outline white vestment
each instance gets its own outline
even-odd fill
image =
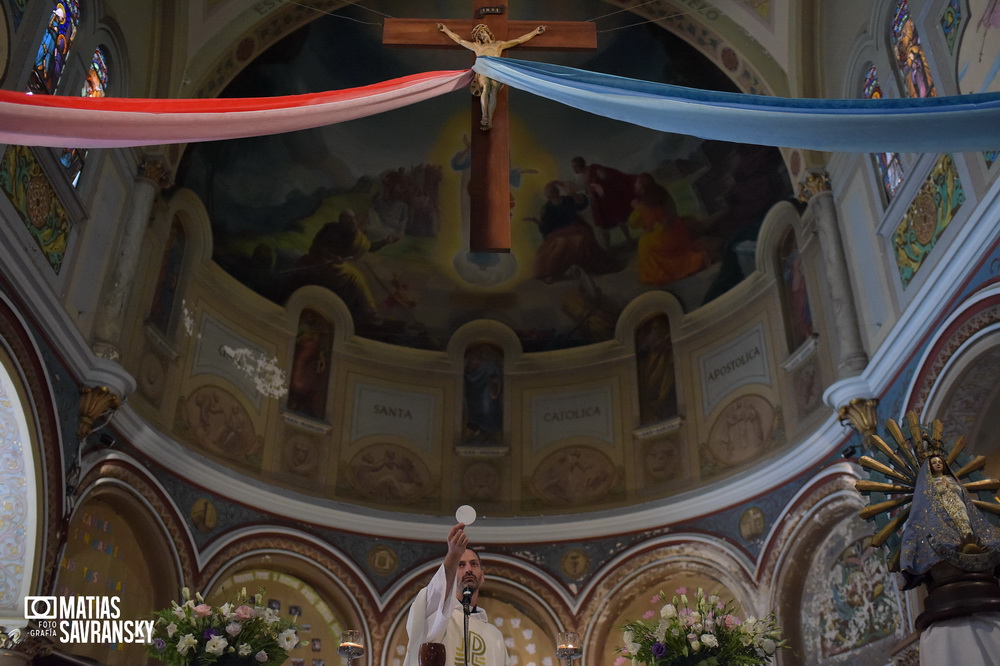
[[[446,666],[464,666],[464,616],[462,606],[454,594],[454,582],[448,583],[443,565],[437,571],[428,586],[420,591],[411,605],[407,621],[408,645],[404,666],[418,666],[419,647],[422,643],[429,642],[444,643],[447,652]],[[485,611],[478,608],[469,615],[469,666],[511,666],[503,635],[495,626],[489,623]]]

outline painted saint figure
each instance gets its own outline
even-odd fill
[[[616,271],[618,267],[613,257],[599,245],[591,227],[581,218],[579,212],[587,206],[587,198],[580,193],[564,194],[564,190],[571,191],[571,185],[561,181],[550,181],[544,188],[546,200],[539,217],[524,218],[536,224],[544,238],[535,255],[535,277],[547,283],[566,278],[568,269],[575,265],[589,274],[601,274]]]
[[[578,156],[571,159],[571,166],[579,185],[589,199],[594,223],[601,234],[605,248],[611,249],[610,233],[616,226],[620,229],[629,247],[635,244],[629,230],[628,219],[632,210],[631,204],[637,180],[635,176],[601,164],[587,163],[583,157]]]
[[[512,40],[496,41],[494,36],[488,27],[484,24],[477,24],[472,31],[473,41],[465,40],[444,25],[439,23],[437,28],[458,44],[474,52],[478,56],[490,56],[499,57],[505,49],[524,43],[536,36],[545,32],[545,26],[540,26],[532,31]],[[479,97],[482,110],[481,129],[487,130],[492,127],[493,114],[497,103],[497,93],[502,89],[502,84],[482,74],[477,73],[471,87],[472,94]]]

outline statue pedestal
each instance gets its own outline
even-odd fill
[[[964,666],[993,666],[997,664],[996,657],[1000,652],[1000,612],[990,612],[944,619],[934,623],[920,634],[920,666],[931,666],[959,665]]]
[[[969,573],[947,565],[943,567],[939,564],[932,571],[932,580],[926,584],[929,593],[924,602],[925,609],[915,620],[916,629],[922,632],[936,622],[952,618],[983,613],[1000,612],[1000,585],[995,577],[988,573]]]

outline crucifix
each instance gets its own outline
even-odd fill
[[[472,99],[470,203],[470,252],[509,252],[511,205],[509,178],[509,127],[507,111],[507,91],[505,86],[495,91],[495,107],[490,115],[480,100]],[[466,36],[472,41],[473,29],[479,24],[485,24],[498,42],[514,42],[524,49],[592,50],[597,44],[595,23],[589,22],[567,21],[547,22],[541,32],[537,22],[507,20],[507,0],[473,0],[474,19],[441,21],[425,19],[385,19],[382,44],[395,46],[436,47],[455,47],[462,44],[449,35]],[[480,90],[480,95],[486,95],[488,91]]]

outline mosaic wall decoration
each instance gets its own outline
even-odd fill
[[[893,243],[901,281],[904,289],[909,285],[944,231],[954,218],[957,212],[966,199],[962,184],[952,156],[946,154],[941,156],[904,216],[894,233]]]
[[[41,166],[29,148],[11,145],[6,149],[0,169],[0,187],[11,201],[53,270],[58,274],[62,266],[72,223],[67,212],[56,196],[51,184],[43,172]]]
[[[867,529],[860,519],[836,526],[821,547],[812,563],[803,594],[802,619],[806,663],[857,663],[858,651],[879,640],[895,635],[900,627],[899,606],[894,580],[888,571],[881,553],[870,548],[871,536],[858,536]]]

